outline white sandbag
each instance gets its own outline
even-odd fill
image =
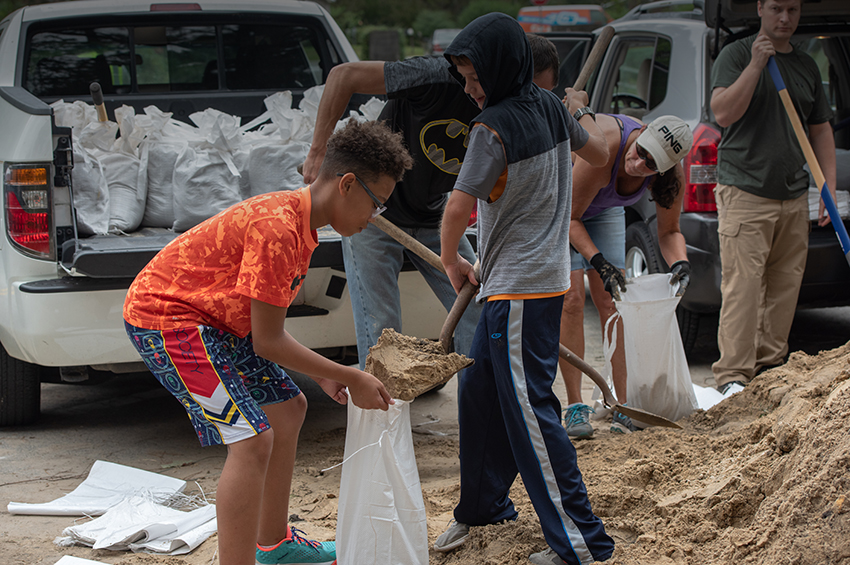
[[[141,160],[134,156],[116,152],[103,152],[96,154],[103,167],[109,190],[109,208],[110,212],[109,227],[110,233],[122,232],[126,233],[134,231],[140,226],[144,213],[147,189],[146,180],[146,170],[143,169]]]
[[[143,146],[147,145],[148,154],[147,167],[147,184],[146,203],[142,222],[142,226],[172,228],[175,220],[174,209],[174,191],[173,178],[176,161],[186,143],[161,141],[144,141]]]
[[[251,149],[248,168],[248,174],[251,196],[282,190],[296,190],[305,184],[302,176],[297,169],[298,165],[302,164],[306,158],[310,145],[304,142],[292,142],[284,145],[277,144],[256,146]]]
[[[185,231],[242,200],[239,188],[239,176],[232,170],[219,151],[211,149],[195,148],[187,144],[182,150],[176,161],[173,182],[175,187],[174,200],[174,212],[175,218],[173,229],[179,232]]]
[[[654,274],[627,280],[627,290],[616,304],[618,312],[623,320],[625,352],[627,371],[627,393],[628,405],[662,416],[672,421],[676,421],[691,414],[698,407],[676,319],[676,308],[680,300],[675,294],[677,288],[670,284],[670,274]]]
[[[84,101],[78,100],[72,103],[67,103],[63,100],[59,100],[49,105],[53,110],[55,123],[59,127],[70,127],[78,133],[88,124],[97,121],[97,117],[96,110],[93,105],[86,104]]]
[[[412,441],[408,402],[397,400],[387,411],[360,409],[349,401],[344,461],[340,486],[336,538],[337,561],[339,565],[386,564],[428,565],[428,545],[426,515]]]
[[[107,182],[101,163],[87,152],[81,145],[77,144],[73,150],[74,165],[72,179],[73,199],[78,233],[82,235],[105,235],[109,228],[109,194]]]

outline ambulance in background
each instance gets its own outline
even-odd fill
[[[603,26],[612,20],[600,5],[584,4],[582,5],[540,6],[524,7],[520,9],[517,18],[522,27],[526,32],[539,33],[580,29],[588,31]]]

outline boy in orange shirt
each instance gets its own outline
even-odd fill
[[[334,542],[308,541],[288,526],[288,504],[298,436],[308,402],[279,365],[312,377],[337,403],[346,404],[348,393],[357,407],[386,410],[392,398],[377,378],[356,368],[340,365],[299,344],[284,328],[288,306],[296,296],[318,242],[316,229],[328,224],[345,237],[361,231],[379,213],[412,160],[399,137],[380,122],[360,124],[352,123],[329,139],[327,154],[315,183],[296,191],[264,194],[239,203],[181,235],[162,250],[139,274],[128,291],[124,307],[125,329],[151,372],[185,407],[202,445],[225,444],[229,448],[216,495],[220,564],[231,565],[322,563],[330,565],[336,559]]]

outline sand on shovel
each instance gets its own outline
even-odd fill
[[[392,398],[409,401],[426,392],[448,381],[458,371],[472,364],[473,360],[463,355],[455,353],[446,353],[439,342],[403,335],[390,328],[385,328],[375,345],[370,350],[365,363],[365,371],[377,377],[385,385]]]

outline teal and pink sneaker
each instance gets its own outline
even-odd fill
[[[258,546],[256,553],[256,565],[336,565],[335,542],[319,542],[307,539],[302,531],[293,528],[289,528],[287,537],[271,548],[263,549]]]

